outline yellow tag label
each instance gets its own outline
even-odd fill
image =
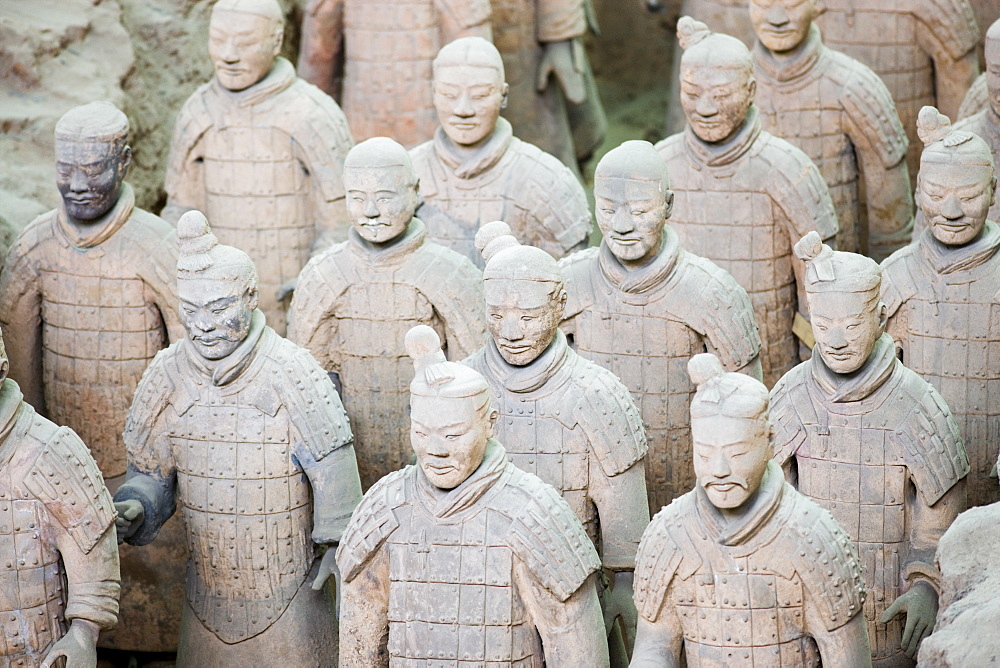
[[[811,351],[815,345],[815,341],[810,322],[798,311],[795,313],[792,330],[794,335]]]

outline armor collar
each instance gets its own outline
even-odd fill
[[[64,203],[60,203],[57,213],[57,227],[67,241],[74,246],[80,249],[88,249],[102,244],[114,235],[130,218],[135,206],[135,198],[133,188],[127,182],[123,182],[119,198],[115,205],[102,216],[95,220],[84,223],[72,219],[66,210]]]
[[[777,57],[758,41],[754,47],[753,54],[754,64],[759,72],[780,83],[788,82],[807,75],[815,66],[826,49],[822,41],[821,31],[815,23],[810,28],[809,35],[795,54],[783,57]]]
[[[501,355],[491,336],[486,346],[485,361],[492,375],[501,382],[506,390],[515,393],[528,393],[539,389],[557,374],[565,364],[570,352],[564,333],[559,328],[552,342],[533,362],[524,366],[515,366],[508,363]]]
[[[496,165],[506,154],[513,140],[512,126],[505,118],[499,117],[491,137],[481,146],[474,149],[468,149],[456,146],[439,125],[433,139],[435,153],[445,166],[461,179],[471,179],[485,172]]]
[[[496,484],[508,466],[505,450],[499,442],[492,438],[488,441],[483,460],[477,469],[461,484],[450,490],[442,490],[429,482],[418,464],[415,471],[417,497],[422,505],[436,518],[449,518],[473,506]]]
[[[684,133],[686,148],[695,162],[713,167],[731,164],[747,153],[752,147],[760,135],[762,128],[757,105],[751,105],[743,124],[734,137],[723,143],[708,143],[699,138],[692,130],[689,123],[686,127]]]
[[[602,241],[598,254],[600,267],[607,279],[623,292],[634,294],[647,292],[664,283],[674,270],[681,250],[677,234],[668,226],[664,226],[660,250],[656,257],[647,265],[634,269],[626,268],[610,249],[606,243]]]
[[[754,498],[742,516],[732,519],[727,519],[709,500],[701,485],[696,485],[695,491],[696,506],[701,523],[720,545],[731,547],[741,545],[758,534],[763,526],[771,519],[781,502],[784,489],[784,475],[777,461],[772,459],[768,463],[763,479]]]
[[[818,347],[814,348],[812,358],[809,362],[812,372],[812,377],[816,383],[830,399],[833,403],[843,403],[861,401],[874,393],[891,377],[898,363],[895,351],[894,339],[887,333],[883,333],[876,343],[872,353],[861,368],[850,374],[838,374],[830,370],[822,360]]]
[[[924,230],[919,241],[919,245],[924,256],[937,274],[949,274],[972,269],[981,265],[993,257],[1000,246],[1000,226],[987,219],[983,229],[975,240],[963,246],[951,246],[943,244],[934,237],[930,228]]]
[[[253,361],[258,344],[266,328],[266,319],[261,309],[255,309],[252,315],[250,330],[247,336],[231,354],[221,360],[213,361],[205,360],[194,348],[189,338],[185,337],[183,346],[187,354],[188,361],[202,374],[211,378],[213,385],[218,386],[227,385],[237,378]]]
[[[293,65],[287,59],[278,56],[271,70],[261,81],[241,91],[231,91],[220,84],[217,77],[213,76],[212,84],[216,92],[243,108],[253,106],[289,88],[298,79]]]
[[[426,241],[426,226],[420,219],[414,217],[403,234],[383,244],[374,244],[366,240],[357,232],[353,226],[348,230],[348,238],[350,242],[350,247],[355,256],[360,258],[368,264],[390,264],[416,251]]]

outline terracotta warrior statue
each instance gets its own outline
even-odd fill
[[[685,249],[716,262],[746,289],[753,304],[762,342],[761,358],[764,383],[770,387],[799,361],[799,343],[792,331],[804,328],[803,336],[808,340],[808,312],[800,279],[805,268],[792,252],[793,242],[814,229],[827,241],[834,239],[839,227],[828,190],[819,171],[802,151],[762,129],[757,107],[753,103],[756,89],[751,54],[743,43],[729,36],[710,32],[705,24],[683,16],[678,23],[678,38],[684,51],[681,63],[682,103],[688,124],[684,132],[665,139],[655,147],[666,162],[675,199],[670,224]]]
[[[499,115],[508,97],[503,62],[497,48],[483,38],[470,37],[457,40],[443,47],[434,61],[434,100],[440,124],[433,139],[410,151],[424,201],[417,214],[427,225],[429,238],[459,252],[481,266],[482,261],[473,243],[480,224],[501,219],[510,225],[519,238],[558,257],[586,246],[591,225],[586,196],[575,175],[554,157],[512,135],[511,124]]]
[[[69,668],[93,668],[97,665],[96,648],[99,632],[112,629],[118,620],[119,562],[112,501],[93,458],[77,434],[67,427],[60,427],[41,416],[25,401],[17,383],[8,377],[9,361],[0,337],[0,564],[6,565],[0,572],[0,665],[48,668],[63,664],[56,660],[64,656]]]
[[[578,354],[614,372],[630,390],[639,409],[650,446],[645,465],[650,508],[655,512],[693,486],[688,405],[694,389],[686,377],[685,366],[692,355],[709,350],[720,355],[726,368],[760,377],[760,342],[752,305],[746,293],[729,274],[707,259],[683,250],[676,234],[666,225],[674,202],[664,161],[648,142],[629,141],[605,155],[596,168],[594,189],[597,220],[603,234],[601,246],[574,254],[561,263],[568,297],[562,326]]]
[[[411,443],[418,463],[387,475],[367,492],[346,530],[336,557],[344,581],[340,623],[340,667],[365,668],[380,665],[584,666],[606,668],[609,662],[595,582],[601,563],[580,522],[555,489],[509,462],[503,445],[494,438],[498,417],[486,379],[472,369],[446,360],[434,329],[420,324],[407,333],[405,344],[416,370],[411,386]]]
[[[468,36],[491,38],[490,0],[309,0],[305,8],[297,69],[301,77],[341,100],[354,137],[361,140],[379,136],[391,137],[409,148],[431,139],[437,126],[437,118],[433,102],[432,62],[441,47],[457,38]]]
[[[314,250],[345,237],[348,224],[341,178],[344,157],[353,144],[345,117],[334,101],[315,87],[298,78],[292,64],[278,55],[283,40],[283,16],[277,0],[219,0],[213,7],[209,33],[209,52],[215,67],[215,76],[190,97],[177,117],[165,181],[168,200],[162,216],[175,223],[183,212],[194,209],[206,212],[222,242],[237,246],[249,254],[261,271],[260,306],[279,335],[285,333],[285,311],[294,280]]]
[[[109,102],[96,102],[71,109],[58,122],[55,130],[56,182],[62,201],[59,208],[32,221],[13,243],[0,282],[0,319],[11,355],[10,377],[18,382],[26,400],[41,414],[76,431],[87,445],[111,492],[125,480],[126,454],[122,436],[131,400],[143,371],[158,351],[184,335],[178,317],[175,281],[176,241],[171,238],[173,228],[161,218],[136,207],[133,188],[124,180],[131,164],[128,117]],[[166,528],[174,543],[143,556],[128,550],[122,552],[124,587],[121,611],[129,623],[102,638],[102,646],[126,650],[175,651],[182,601],[179,590],[185,558],[180,522],[174,521]]]
[[[692,666],[871,666],[869,640],[862,609],[865,593],[857,551],[833,517],[784,481],[781,469],[772,459],[767,388],[746,375],[724,372],[721,361],[707,352],[692,357],[687,368],[697,389],[690,406],[696,486],[657,514],[643,536],[637,563],[635,600],[640,616],[633,667]]]
[[[475,240],[486,261],[484,280],[486,321],[491,336],[484,347],[464,362],[484,376],[492,391],[500,417],[496,428],[513,464],[538,476],[562,494],[601,551],[604,568],[613,576],[612,588],[601,593],[609,627],[620,615],[625,644],[630,649],[636,620],[631,598],[635,551],[649,518],[643,459],[648,449],[641,418],[627,388],[612,372],[585,359],[572,350],[559,326],[567,298],[562,273],[556,261],[538,248],[520,245],[505,222],[497,221],[482,227]]]
[[[806,286],[816,344],[813,356],[783,377],[771,392],[775,458],[794,487],[829,511],[858,546],[867,591],[865,611],[874,663],[879,666],[909,666],[921,641],[934,627],[939,576],[933,561],[937,541],[966,504],[965,478],[970,467],[957,425],[942,397],[929,383],[898,361],[892,336],[885,332],[887,310],[879,295],[882,271],[873,260],[857,254],[833,251],[812,231],[796,244],[795,251],[807,263]]]
[[[918,118],[924,147],[915,199],[928,226],[914,243],[885,260],[882,298],[888,306],[888,331],[896,341],[904,363],[937,388],[953,411],[973,467],[968,484],[970,505],[982,505],[1000,500],[1000,492],[993,472],[1000,448],[1000,403],[995,399],[1000,391],[1000,367],[992,356],[1000,346],[1000,227],[987,215],[995,201],[996,178],[990,148],[977,134],[951,127],[947,117],[926,106]]]
[[[413,215],[419,200],[417,179],[405,148],[388,138],[374,138],[356,145],[346,157],[344,177],[348,210],[354,223],[347,240],[316,256],[301,273],[290,311],[289,339],[307,349],[336,380],[349,416],[364,489],[410,462],[408,404],[412,365],[408,357],[400,357],[398,344],[413,325],[426,323],[437,331],[449,356],[461,360],[479,348],[485,340],[485,323],[482,317],[482,274],[466,257],[428,240],[424,223]]]
[[[181,318],[188,336],[155,356],[138,388],[124,435],[129,457],[128,479],[115,493],[119,537],[134,545],[145,545],[156,539],[163,524],[180,505],[186,526],[190,557],[177,663],[183,666],[328,666],[336,648],[332,599],[320,589],[329,575],[335,572],[334,550],[361,495],[349,421],[330,379],[308,352],[275,334],[258,308],[258,274],[247,253],[218,243],[202,213],[191,210],[177,222],[180,257],[177,266]],[[317,546],[327,546],[321,562],[317,557]]]
[[[749,0],[750,14],[758,40],[753,56],[758,87],[756,101],[764,128],[802,149],[818,167],[828,186],[841,225],[836,244],[844,251],[863,252],[880,261],[910,241],[912,222],[912,193],[906,161],[908,140],[895,109],[891,95],[879,77],[862,63],[824,45],[819,29],[813,22],[820,10],[820,0]]]

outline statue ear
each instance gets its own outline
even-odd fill
[[[508,103],[509,87],[508,83],[504,82],[502,86],[502,97],[501,108],[502,110],[507,108]]]

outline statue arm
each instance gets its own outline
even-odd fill
[[[597,508],[601,527],[602,563],[605,568],[615,571],[633,571],[640,539],[650,520],[645,477],[644,459],[640,459],[629,468],[617,475],[609,476],[603,471],[596,457],[591,457],[590,470],[591,485],[590,494]]]
[[[65,616],[68,621],[84,620],[103,630],[114,628],[118,620],[120,583],[118,547],[113,523],[110,523],[97,543],[88,552],[84,552],[77,541],[59,525],[56,545],[64,564],[67,582],[67,602]]]
[[[936,590],[940,585],[937,579],[935,564],[935,554],[939,540],[961,512],[967,508],[966,480],[963,476],[937,502],[930,506],[924,503],[918,492],[914,495],[910,510],[909,542],[910,548],[907,561],[903,566],[903,571],[912,573],[908,579],[915,581],[921,579],[927,580]]]
[[[965,95],[979,74],[979,66],[977,53],[974,48],[956,61],[949,56],[935,58],[935,82],[936,102],[940,112],[953,119],[957,119]]]
[[[493,42],[491,14],[492,10],[490,0],[438,0],[438,14],[442,39],[441,44],[446,44],[459,38],[478,36]]]
[[[302,24],[302,34],[296,70],[299,76],[319,88],[332,97],[338,97],[336,87],[337,74],[342,70],[344,42],[344,8],[346,0],[309,0],[304,12]]]
[[[340,668],[368,668],[388,665],[389,554],[383,546],[356,575],[342,583],[340,627]]]
[[[161,241],[144,260],[139,272],[145,287],[145,303],[154,305],[159,312],[165,327],[168,341],[172,343],[183,339],[186,334],[179,316],[179,299],[176,280],[176,266],[178,254],[178,246],[175,234],[170,234]]]
[[[197,149],[200,143],[201,134],[191,137],[191,127],[195,122],[188,111],[191,105],[196,103],[192,97],[181,110],[173,133],[164,184],[167,197],[166,204],[159,214],[161,218],[174,225],[184,213],[192,209],[205,210],[206,194],[204,179],[204,167]]]
[[[865,616],[860,612],[854,615],[849,622],[831,631],[827,631],[824,625],[817,620],[818,613],[813,606],[807,613],[808,630],[816,642],[820,653],[823,665],[836,666],[851,666],[859,668],[870,668],[872,664],[870,647]]]
[[[914,2],[917,16],[917,42],[933,61],[935,106],[952,120],[957,120],[964,97],[979,74],[979,61],[976,47],[981,34],[968,0],[946,3],[942,6],[935,2]]]
[[[9,377],[18,383],[26,401],[40,413],[45,415],[45,407],[43,387],[42,350],[41,293],[38,274],[30,256],[31,250],[19,238],[8,253],[4,270],[0,277],[0,323],[9,365]]]
[[[300,448],[297,453],[297,457],[309,479],[313,495],[313,508],[314,519],[312,539],[317,543],[339,543],[354,510],[360,502],[362,497],[361,487],[354,446],[350,443],[335,449],[318,461],[313,459],[311,451],[307,448]]]
[[[630,665],[633,668],[680,668],[683,660],[683,636],[681,626],[674,610],[665,605],[656,621],[652,623],[640,615],[638,620],[635,647]]]

